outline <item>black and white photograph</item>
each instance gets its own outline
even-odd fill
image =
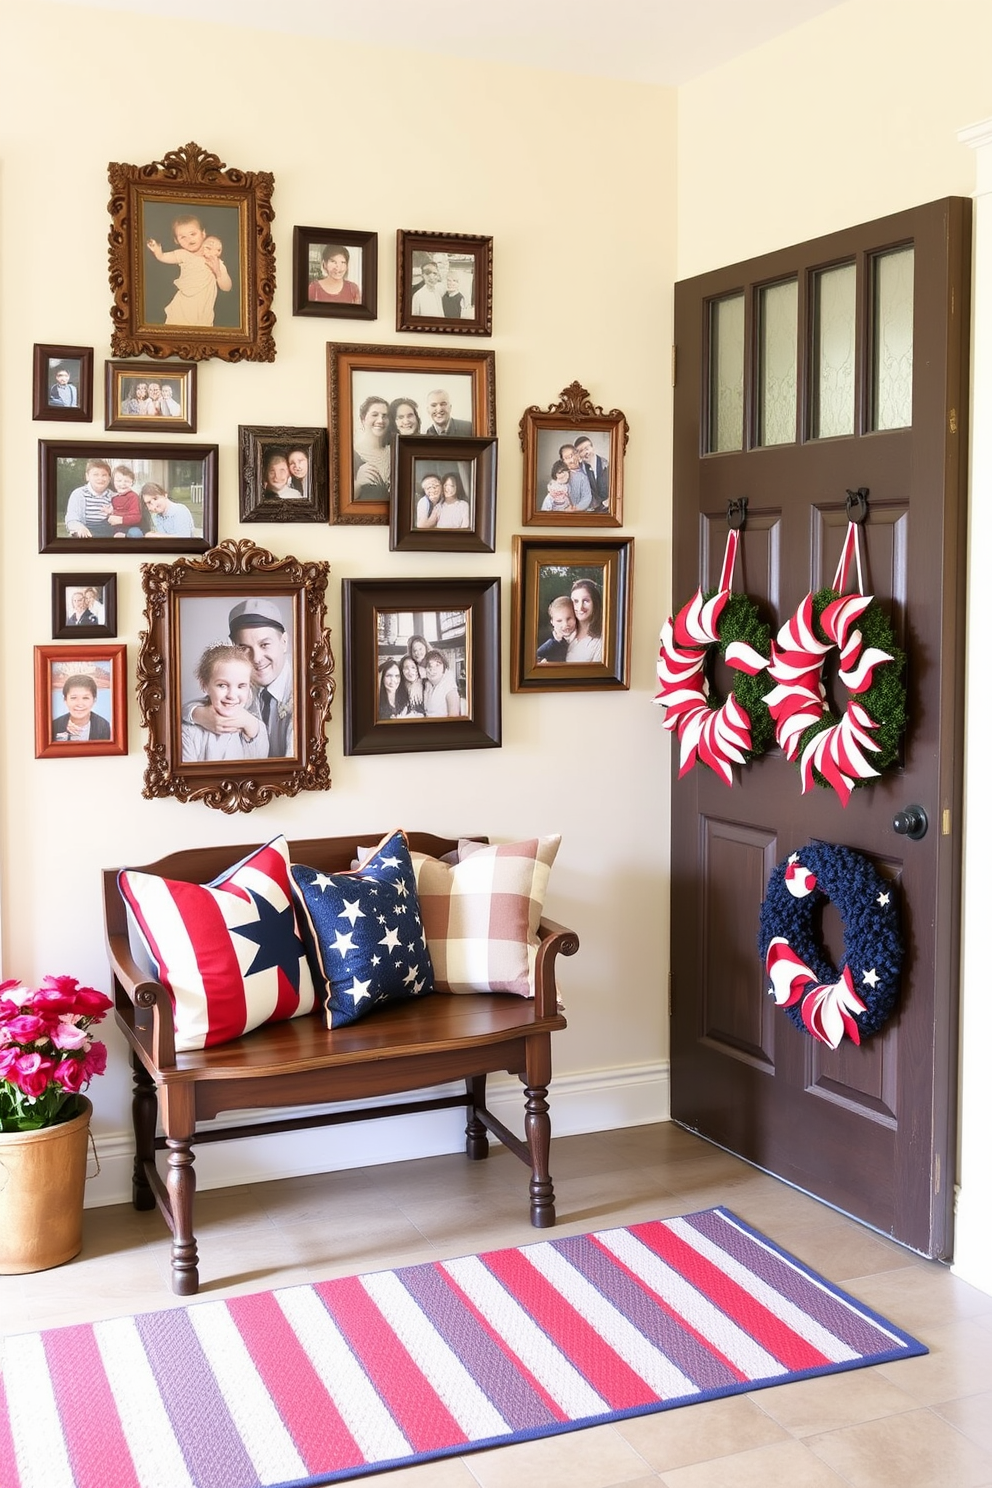
[[[429,330],[435,333],[491,335],[492,326],[492,238],[483,236],[410,232],[400,229],[397,236],[397,329],[403,331]]]
[[[247,594],[243,596],[179,596],[181,724],[181,762],[242,761],[292,757],[296,752],[294,732],[294,601],[291,596]]]
[[[470,715],[466,652],[469,617],[465,609],[422,613],[379,611],[377,618],[376,682],[376,716],[381,720],[405,721],[457,718]]]
[[[239,426],[240,519],[244,522],[326,522],[328,515],[327,433],[325,428],[290,426]]]

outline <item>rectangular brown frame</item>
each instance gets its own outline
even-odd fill
[[[109,431],[173,434],[196,431],[196,402],[197,368],[195,364],[118,361],[108,360],[105,365],[105,428]],[[125,413],[126,406],[137,402],[137,388],[144,384],[147,389],[154,384],[179,390],[179,396],[171,400],[179,405],[179,413],[161,412],[139,413],[135,407]],[[147,395],[143,403],[150,404],[154,401]]]
[[[193,362],[213,357],[234,361],[272,361],[275,356],[273,298],[275,283],[275,252],[271,233],[273,177],[269,172],[242,171],[227,165],[192,141],[144,167],[111,161],[107,168],[111,188],[110,271],[113,331],[111,344],[115,357],[179,357]],[[223,265],[231,283],[229,302],[215,301],[209,322],[167,322],[164,301],[178,282],[173,265],[159,263],[147,244],[154,240],[164,252],[173,253],[170,221],[185,214],[199,218],[203,233],[222,238]],[[222,319],[231,324],[216,324],[218,303]]]
[[[293,557],[279,559],[246,539],[236,542],[228,540],[198,558],[181,558],[172,563],[142,565],[146,628],[142,634],[137,667],[137,692],[142,724],[148,731],[143,797],[174,797],[183,802],[198,801],[229,814],[262,806],[274,797],[330,788],[325,732],[335,688],[329,633],[324,625],[328,565],[325,561],[301,563]],[[183,694],[182,672],[194,673],[197,650],[222,638],[232,609],[247,598],[282,616],[288,657],[291,625],[293,682],[287,710],[293,727],[291,752],[261,759],[182,760]],[[182,606],[187,600],[200,601],[200,640],[184,654]]]
[[[217,445],[118,443],[108,441],[60,442],[43,440],[39,442],[39,551],[43,553],[111,553],[119,555],[136,551],[199,553],[215,545],[217,533]],[[113,467],[115,463],[144,464],[157,472],[141,477],[136,470],[135,489],[149,481],[164,486],[170,498],[175,489],[202,490],[201,536],[162,535],[155,537],[147,530],[142,537],[71,536],[66,528],[70,490],[58,491],[78,478],[79,472],[60,481],[59,461],[83,464],[82,484],[85,484],[85,462],[89,459],[103,459]],[[172,466],[200,464],[200,480],[184,486],[179,479],[172,480]],[[151,518],[143,510],[142,527]],[[170,469],[158,480],[163,465]]]
[[[92,347],[62,346],[35,344],[33,350],[33,419],[63,422],[91,422],[93,417],[93,374],[94,352]],[[74,406],[51,402],[52,380],[60,369],[57,363],[69,363],[70,385],[76,388],[77,402]],[[75,370],[76,381],[72,383],[72,374]]]
[[[299,316],[369,320],[377,318],[378,234],[373,231],[302,226],[295,226],[293,230],[293,314]],[[317,300],[309,297],[314,284],[311,256],[312,249],[319,248],[325,253],[335,247],[344,247],[348,260],[348,271],[352,269],[352,257],[356,252],[361,253],[360,300],[335,304],[333,299]]]
[[[632,597],[633,538],[611,537],[533,538],[515,534],[513,541],[511,658],[511,688],[512,692],[616,690],[630,688],[630,632]],[[547,608],[548,601],[570,593],[573,586],[592,577],[587,570],[601,570],[600,597],[603,660],[598,662],[538,661],[538,649],[549,626]],[[562,571],[560,578],[542,579],[542,569]]]
[[[343,581],[343,617],[346,659],[344,734],[345,755],[487,748],[501,746],[500,639],[500,581],[498,577],[474,579],[360,579]],[[445,718],[379,719],[377,701],[378,655],[378,615],[401,612],[412,616],[463,610],[469,614],[466,667],[471,710],[469,716]]]
[[[127,751],[126,645],[36,646],[34,650],[35,700],[35,758],[67,758],[89,756],[126,755]],[[61,675],[63,688],[73,675],[89,676],[98,690],[103,684],[110,693],[110,719],[106,721],[108,738],[73,743],[67,731],[60,731],[57,739],[53,726],[63,715],[54,715],[51,695],[56,675]],[[108,677],[105,685],[101,679],[105,673]],[[90,715],[103,719],[103,714]]]
[[[395,474],[390,502],[390,549],[398,551],[452,551],[493,552],[495,548],[495,521],[497,442],[494,437],[439,439],[420,436],[397,436],[393,446],[392,470]],[[447,467],[470,464],[473,479],[470,500],[471,527],[461,529],[420,529],[417,524],[419,501],[418,464],[432,463],[440,480],[451,472]]]
[[[458,399],[449,394],[468,417],[451,417],[449,438],[496,435],[495,352],[464,349],[375,346],[330,342],[328,346],[328,414],[332,523],[385,524],[389,516],[389,484],[385,482],[383,499],[357,495],[354,445],[357,435],[356,412],[369,397],[388,405],[395,401],[418,403],[420,430],[408,431],[424,433],[426,393],[440,386],[448,392],[458,378]],[[354,385],[357,377],[369,391],[365,395]],[[392,444],[388,429],[384,438]]]
[[[110,638],[117,636],[117,576],[113,573],[57,573],[52,573],[52,635],[55,640],[84,641],[91,637]],[[103,620],[80,625],[69,623],[69,590],[81,590],[91,587],[103,590]],[[82,613],[91,613],[88,609]]]
[[[241,522],[310,523],[327,523],[328,517],[327,430],[321,427],[275,426],[239,426],[239,513]],[[283,499],[269,491],[266,480],[266,462],[280,451],[288,455],[300,448],[305,454],[308,468],[305,476],[306,486],[297,497]],[[298,478],[293,473],[294,488]]]
[[[560,401],[543,411],[534,404],[524,411],[519,427],[521,447],[524,453],[523,524],[551,526],[622,526],[623,460],[630,432],[624,414],[616,408],[605,414],[601,407],[593,405],[586,389],[576,381],[561,391]],[[602,502],[601,509],[550,511],[540,509],[548,491],[544,483],[550,478],[552,465],[560,456],[561,449],[584,439],[593,446],[593,466],[585,465],[595,502]],[[607,449],[608,461],[600,452]]]
[[[492,285],[493,241],[491,236],[416,232],[400,229],[397,233],[397,330],[404,331],[490,336],[492,332]],[[462,316],[463,305],[458,306],[458,315],[449,314],[443,303],[441,316],[416,313],[414,308],[417,290],[424,282],[416,277],[422,264],[438,255],[442,256],[444,261],[438,283],[447,285],[448,274],[464,274],[470,267],[472,275],[472,315]],[[465,297],[456,286],[455,292],[463,302]]]

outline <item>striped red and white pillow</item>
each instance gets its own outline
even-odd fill
[[[177,1051],[199,1049],[226,1042],[261,1025],[311,1013],[316,999],[303,944],[298,934],[290,886],[288,844],[282,835],[242,859],[209,885],[192,884],[125,869],[118,876],[119,887],[160,979],[173,998]]]

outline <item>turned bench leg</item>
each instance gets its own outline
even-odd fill
[[[136,1054],[132,1052],[131,1057],[133,1076],[132,1117],[135,1140],[135,1154],[132,1178],[132,1205],[137,1210],[150,1210],[156,1207],[155,1194],[147,1178],[146,1164],[153,1164],[155,1156],[154,1142],[158,1108],[156,1088],[153,1080]]]
[[[166,1185],[169,1197],[172,1223],[172,1289],[179,1296],[196,1294],[199,1285],[197,1248],[193,1228],[193,1203],[195,1191],[194,1155],[192,1151],[192,1138],[182,1139],[167,1137],[168,1161]]]
[[[526,1085],[525,1090],[525,1132],[531,1156],[532,1174],[529,1187],[531,1224],[536,1228],[553,1227],[556,1219],[554,1190],[549,1171],[551,1127],[547,1097],[548,1085]]]
[[[468,1077],[466,1081],[467,1091],[470,1098],[469,1119],[466,1129],[466,1153],[471,1160],[481,1160],[487,1158],[489,1151],[489,1143],[487,1129],[477,1114],[479,1108],[485,1108],[486,1094],[486,1074]]]

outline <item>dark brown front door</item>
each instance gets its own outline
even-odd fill
[[[735,585],[754,599],[774,636],[808,593],[831,585],[846,529],[845,492],[867,487],[869,514],[862,536],[865,592],[877,595],[907,656],[908,720],[903,761],[841,803],[834,791],[818,786],[803,796],[798,769],[776,748],[735,772],[732,789],[701,764],[672,786],[672,1112],[675,1120],[927,1255],[950,1255],[953,1196],[964,636],[965,492],[970,202],[952,198],[690,280],[676,286],[674,608],[718,582],[726,538],[728,502],[748,498]],[[771,999],[757,949],[759,907],[773,866],[813,838],[865,852],[901,895],[906,952],[896,1010],[882,1031],[857,1047],[845,1038],[836,1052],[796,1029]],[[921,841],[895,834],[892,821],[906,806],[924,806],[930,827]],[[840,969],[844,929],[832,905],[823,914],[824,945]]]

